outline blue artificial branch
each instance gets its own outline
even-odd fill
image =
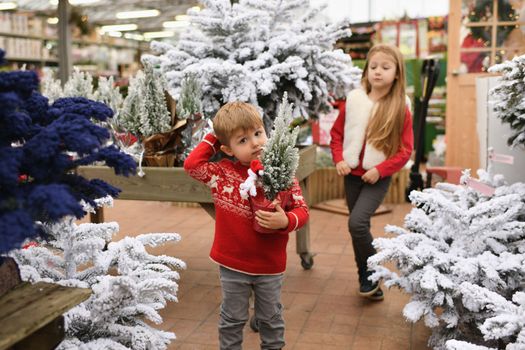
[[[38,77],[33,71],[0,72],[0,255],[19,247],[27,238],[33,238],[41,233],[41,222],[51,223],[59,220],[66,216],[82,217],[86,214],[83,210],[80,201],[95,205],[94,200],[108,195],[115,196],[121,191],[101,180],[88,180],[76,174],[74,170],[79,165],[87,165],[100,160],[113,168],[116,174],[129,175],[135,172],[136,164],[131,157],[121,152],[113,145],[107,145],[110,135],[107,129],[93,123],[92,120],[104,121],[112,117],[112,110],[104,104],[83,98],[63,98],[56,101],[50,106],[47,99],[38,92]],[[5,53],[0,49],[0,62]]]

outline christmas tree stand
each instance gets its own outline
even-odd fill
[[[111,168],[103,166],[85,166],[78,168],[78,174],[89,179],[101,179],[122,190],[119,199],[128,200],[136,200],[182,202],[191,202],[198,203],[214,218],[215,212],[210,191],[208,187],[187,175],[182,167],[144,167],[145,177],[134,176],[128,177],[116,176]],[[311,145],[299,150],[300,158],[296,176],[299,181],[304,198],[309,204],[308,183],[308,177],[315,171],[316,145]],[[308,222],[296,233],[296,251],[300,258],[303,269],[310,269],[313,265],[313,255],[310,251],[309,223]],[[103,213],[100,208],[96,215],[91,216],[91,222],[99,222],[103,217]]]

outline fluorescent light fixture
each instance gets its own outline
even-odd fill
[[[116,13],[116,18],[121,19],[140,18],[151,17],[155,17],[160,15],[160,11],[155,9],[153,10],[146,10],[128,11],[120,12]]]
[[[170,37],[174,36],[174,32],[172,31],[159,31],[157,32],[147,32],[143,33],[145,39],[162,38]]]
[[[14,2],[6,2],[4,3],[0,3],[0,10],[10,10],[15,9],[17,8],[17,4]]]
[[[186,15],[176,15],[175,18],[176,21],[188,21],[190,20],[190,16]]]
[[[165,21],[167,22],[163,22],[163,27],[168,29],[181,28],[186,27],[190,25],[190,22],[186,21]]]
[[[132,33],[125,33],[124,36],[124,38],[129,39],[140,41],[142,41],[144,40],[144,36],[140,34]]]
[[[108,36],[115,37],[119,38],[122,37],[122,33],[118,31],[114,31],[106,33]]]
[[[123,24],[119,25],[110,25],[102,26],[101,29],[104,32],[126,31],[132,31],[137,29],[139,27],[135,24]]]
[[[51,0],[49,1],[50,5],[57,6],[59,2],[59,0]]]
[[[68,0],[70,4],[74,6],[85,5],[90,5],[98,2],[101,0]]]
[[[47,23],[50,24],[57,24],[59,22],[59,18],[57,17],[51,17],[47,19]]]

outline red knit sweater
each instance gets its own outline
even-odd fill
[[[248,176],[247,172],[248,168],[240,163],[225,159],[215,163],[209,161],[210,157],[219,150],[220,145],[214,135],[209,134],[190,154],[184,164],[184,168],[189,175],[197,180],[206,184],[211,189],[216,213],[214,240],[209,257],[219,265],[248,274],[261,275],[278,274],[284,272],[286,267],[286,247],[290,232],[299,228],[305,224],[309,216],[307,207],[296,178],[291,190],[292,194],[291,202],[285,209],[289,221],[288,228],[269,234],[258,233],[252,228],[254,217],[249,200],[240,198],[239,186]]]
[[[396,154],[377,165],[376,168],[382,178],[390,176],[400,170],[407,162],[410,158],[413,147],[414,141],[412,125],[412,119],[410,109],[406,108],[404,124],[401,137],[401,146]],[[339,110],[339,115],[334,124],[330,132],[331,138],[330,146],[334,163],[336,164],[343,160],[343,145],[346,113],[346,109],[343,105]],[[351,174],[357,176],[363,176],[366,172],[362,165],[364,154],[364,147],[366,143],[366,138],[359,156],[359,165],[355,168],[351,170]]]

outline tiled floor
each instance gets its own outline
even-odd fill
[[[425,350],[429,331],[420,323],[413,325],[405,321],[401,312],[409,297],[395,289],[386,291],[385,301],[371,302],[356,295],[357,284],[353,253],[347,229],[345,216],[311,209],[311,250],[316,254],[312,270],[304,270],[295,251],[295,234],[291,235],[288,247],[288,265],[283,290],[283,302],[285,309],[287,349],[306,350],[312,349],[385,350]],[[120,225],[120,236],[151,232],[176,232],[182,234],[182,242],[155,249],[156,252],[170,255],[183,259],[189,267],[181,273],[179,302],[170,304],[161,312],[165,322],[159,327],[176,333],[177,339],[171,344],[170,349],[188,350],[218,349],[217,323],[221,296],[217,266],[208,259],[213,233],[213,221],[203,209],[192,207],[180,207],[170,203],[135,201],[116,201],[115,207],[105,210],[105,221],[117,221]],[[397,205],[391,213],[373,217],[372,230],[377,236],[384,235],[382,228],[387,224],[401,225],[404,217],[410,209],[410,205]],[[244,349],[259,349],[258,334],[245,327]]]

